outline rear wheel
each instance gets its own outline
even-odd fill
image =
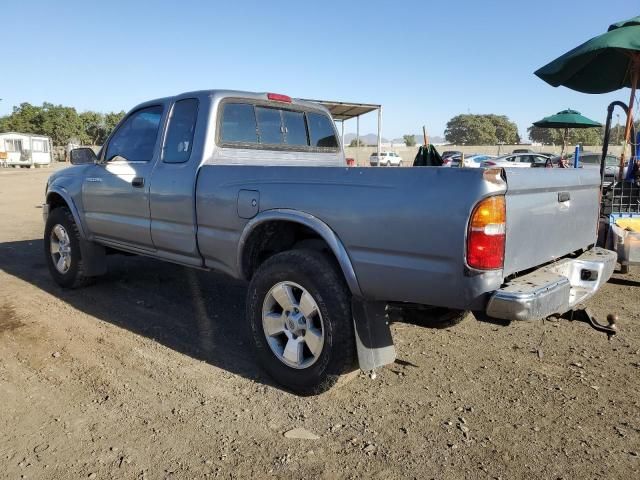
[[[320,393],[327,390],[336,383],[341,374],[353,369],[355,364],[355,344],[349,290],[340,272],[328,256],[318,251],[302,249],[279,253],[268,259],[256,272],[249,286],[247,301],[247,317],[257,358],[261,365],[278,383],[299,394],[306,395]]]
[[[71,213],[66,207],[59,207],[50,212],[46,223],[44,235],[44,254],[50,272],[54,280],[61,286],[67,288],[76,288],[86,285],[91,281],[91,277],[85,275],[85,270],[80,248],[80,235],[78,229]]]

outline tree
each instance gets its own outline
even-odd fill
[[[585,129],[569,129],[567,140],[567,144],[573,145],[577,144],[588,145],[598,145],[602,144],[603,132],[603,128],[587,128]],[[528,128],[529,137],[532,141],[544,144],[554,144],[559,145],[563,143],[564,129],[542,128],[533,126]]]
[[[106,136],[105,129],[106,131],[104,115],[93,111],[86,111],[79,114],[83,127],[84,136],[81,139],[82,144],[99,145],[103,143]]]
[[[84,133],[82,121],[74,108],[60,105],[55,105],[44,102],[42,108],[42,116],[41,133],[50,137],[53,145],[66,145],[72,137],[83,139]]]
[[[445,131],[445,137],[448,142],[460,145],[492,145],[497,143],[496,129],[492,122],[484,115],[468,114],[462,114],[454,117],[448,122]]]
[[[559,129],[542,128],[534,126],[530,126],[527,130],[528,135],[530,140],[533,142],[545,144],[561,144],[563,131]]]
[[[34,133],[36,134],[41,132],[42,116],[42,108],[30,104],[25,102],[18,106],[14,106],[11,114],[0,119],[0,130],[5,132],[8,131],[14,131],[22,133]]]
[[[126,113],[124,110],[119,112],[111,112],[104,115],[104,122],[106,134],[107,137],[114,130],[117,125],[124,117]],[[105,137],[103,141],[106,141],[106,137]]]
[[[610,130],[610,135],[609,140],[610,144],[620,144],[624,141],[625,125],[624,123],[612,126]],[[635,123],[636,134],[639,130],[640,126],[640,121]]]
[[[357,139],[355,138],[350,142],[349,147],[365,146],[364,142],[360,139]]]
[[[484,116],[487,117],[495,127],[495,134],[497,139],[496,143],[501,142],[505,144],[516,144],[520,143],[520,139],[517,125],[506,116],[500,115],[489,114]]]
[[[416,145],[416,142],[415,135],[408,134],[404,134],[403,137],[404,142],[407,147],[412,147]]]
[[[50,137],[54,145],[65,145],[72,139],[77,139],[84,144],[90,144],[99,145],[104,143],[110,133],[124,116],[125,112],[113,112],[105,114],[91,111],[78,114],[75,108],[44,102],[41,106],[36,106],[26,103],[14,107],[10,115],[0,118],[0,132],[12,131],[45,135]]]
[[[502,115],[488,114],[462,114],[454,117],[448,122],[445,131],[446,140],[455,144],[478,145],[493,145],[499,142],[507,144],[517,144],[520,140],[518,133],[517,125],[506,116]]]

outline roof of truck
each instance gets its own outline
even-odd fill
[[[158,98],[140,103],[133,108],[136,109],[153,104],[164,103],[180,98],[184,98],[208,96],[218,100],[227,97],[235,97],[266,101],[270,100],[267,96],[273,92],[252,92],[235,90],[215,89],[210,90],[200,90],[181,93],[173,96]],[[331,113],[330,109],[326,107],[326,102],[302,99],[291,97],[291,104],[325,111]],[[275,104],[286,104],[286,102],[271,100]]]

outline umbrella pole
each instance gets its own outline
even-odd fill
[[[618,181],[622,182],[624,177],[625,151],[630,139],[631,128],[633,123],[633,108],[635,101],[636,89],[638,81],[638,77],[640,68],[640,56],[634,55],[632,59],[631,66],[632,84],[630,97],[627,114],[627,120],[625,128],[624,141],[622,152],[620,158]]]
[[[560,163],[563,164],[563,157],[566,146],[567,139],[568,135],[568,128],[565,128],[563,134],[563,142],[561,151],[560,156]]]

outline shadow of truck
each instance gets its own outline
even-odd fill
[[[104,321],[152,339],[174,350],[235,374],[272,386],[277,386],[257,366],[248,341],[244,310],[246,285],[223,274],[200,271],[163,262],[140,256],[113,255],[109,257],[109,271],[92,285],[78,290],[61,289],[51,278],[43,256],[43,243],[40,239],[0,243],[0,269],[39,288],[64,301],[80,311]]]

